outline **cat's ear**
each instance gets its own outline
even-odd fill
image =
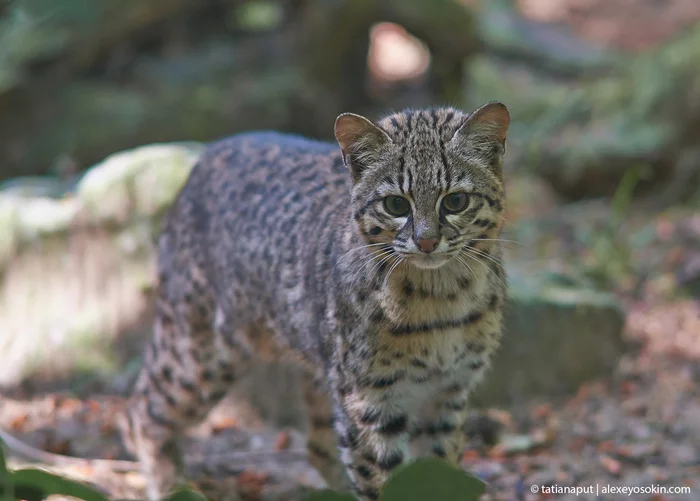
[[[451,142],[464,151],[470,156],[477,155],[490,165],[496,166],[500,169],[502,158],[505,151],[505,141],[510,122],[510,115],[506,106],[502,103],[493,101],[481,106],[470,115],[466,121],[455,133]]]
[[[385,144],[391,143],[391,139],[386,132],[366,118],[352,113],[344,113],[337,117],[334,129],[336,139],[342,151],[344,164],[350,168],[354,176],[359,176],[362,170],[375,159],[377,154]]]

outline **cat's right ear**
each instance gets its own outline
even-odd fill
[[[376,159],[376,155],[383,145],[389,143],[391,139],[386,132],[366,118],[352,113],[344,113],[337,117],[334,130],[336,139],[342,151],[344,164],[352,171],[353,176],[357,179],[364,168]]]

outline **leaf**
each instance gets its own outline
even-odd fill
[[[344,494],[338,493],[327,489],[311,493],[309,496],[305,498],[305,501],[357,501],[357,498],[349,494]]]
[[[476,501],[485,491],[485,484],[475,477],[468,474],[443,460],[435,459],[420,459],[396,470],[392,475],[384,488],[380,501],[423,501],[433,499],[443,501]]]
[[[11,473],[12,481],[15,485],[15,491],[17,495],[23,491],[32,494],[31,498],[24,498],[32,501],[44,499],[50,495],[59,495],[68,496],[89,501],[108,501],[108,498],[97,490],[85,484],[71,480],[37,469],[21,469]]]
[[[165,501],[207,501],[207,498],[200,493],[190,489],[180,489],[168,495]]]

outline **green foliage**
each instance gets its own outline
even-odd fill
[[[2,446],[0,448],[0,501],[14,501],[18,500],[35,501],[41,501],[51,495],[69,496],[87,501],[107,501],[107,497],[92,487],[40,470],[31,468],[15,470],[8,470],[5,463]]]
[[[5,462],[3,444],[0,439],[0,501],[41,501],[52,495],[66,496],[87,501],[108,501],[108,497],[93,487],[44,471],[32,468],[13,470],[8,470]],[[203,495],[190,489],[178,489],[169,495],[165,501],[208,501]]]
[[[428,499],[438,499],[442,501],[477,501],[485,490],[485,483],[442,460],[434,459],[421,459],[400,468],[392,474],[383,491],[380,501],[424,501]],[[61,495],[89,501],[109,501],[105,495],[91,486],[40,470],[31,468],[15,470],[7,470],[3,452],[2,441],[0,441],[0,501],[41,501],[51,495]],[[342,494],[327,490],[311,493],[304,501],[356,501],[355,497],[349,494]],[[165,501],[208,501],[203,495],[190,489],[185,488],[174,491],[167,497]]]
[[[393,473],[383,490],[380,501],[423,501],[433,499],[443,501],[476,501],[485,491],[485,484],[475,477],[466,473],[442,460],[434,459],[420,459],[400,468]],[[305,501],[351,501],[355,498],[347,494],[340,494],[330,491],[322,491],[311,494]]]

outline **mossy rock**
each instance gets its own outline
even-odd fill
[[[204,146],[197,143],[187,144],[159,144],[146,146],[112,155],[88,171],[78,185],[76,196],[85,207],[89,220],[98,223],[119,223],[134,218],[150,218],[164,212],[171,204],[188,177]]]
[[[474,404],[486,406],[523,403],[534,397],[561,397],[575,393],[583,382],[611,376],[627,346],[622,337],[625,315],[618,299],[612,294],[573,284],[560,285],[540,274],[536,277],[526,277],[514,270],[511,274],[510,295],[504,317],[504,337],[491,369],[472,400]]]

